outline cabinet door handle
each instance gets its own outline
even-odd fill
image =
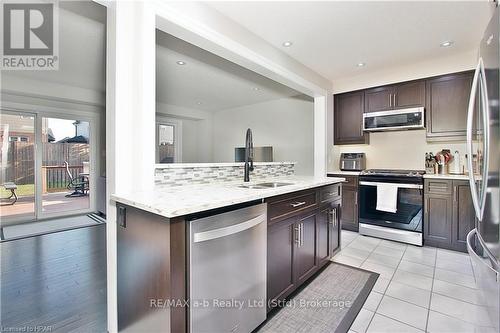
[[[303,245],[303,223],[304,222],[300,223],[300,229],[299,227],[300,233],[300,243],[299,247],[302,247]]]
[[[454,202],[457,202],[457,186],[454,186],[453,193],[453,198]]]
[[[307,203],[305,202],[297,202],[289,204],[294,208],[301,206]]]
[[[397,106],[396,105],[396,95],[394,92],[393,97],[393,107]]]
[[[300,224],[297,224],[294,228],[294,242],[298,245],[296,246],[300,247]]]
[[[356,193],[355,200],[355,205],[359,204],[358,203],[358,197]]]
[[[334,213],[334,224],[333,222],[334,227],[336,227],[338,222],[337,211],[336,207],[333,211]]]
[[[392,104],[392,94],[389,94],[389,105],[391,108]]]

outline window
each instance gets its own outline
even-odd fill
[[[30,142],[29,137],[17,136],[9,136],[9,142]]]
[[[162,119],[157,122],[156,145],[156,163],[177,163],[182,162],[181,151],[181,123],[173,119]]]

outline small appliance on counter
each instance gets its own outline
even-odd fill
[[[273,162],[273,147],[271,146],[263,146],[261,147],[253,147],[253,161],[256,162]],[[236,147],[235,150],[235,162],[245,162],[245,147]]]
[[[340,170],[345,171],[361,171],[365,169],[366,167],[366,160],[365,153],[342,153],[340,157],[340,161],[339,166]]]

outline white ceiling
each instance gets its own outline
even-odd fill
[[[105,49],[106,43],[105,39],[106,33],[106,8],[91,1],[60,1],[59,6],[59,71],[12,71],[8,74],[20,77],[72,86],[100,91],[104,91],[106,74],[105,69],[105,62],[106,56]]]
[[[257,1],[233,2],[208,2],[209,5],[302,63],[332,81],[351,76],[378,70],[391,66],[401,66],[457,53],[468,51],[477,47],[493,10],[493,4],[488,0],[467,2],[457,1],[434,2],[430,1],[375,1],[285,2],[263,2]],[[451,40],[455,42],[451,48],[440,47],[440,43],[446,40]],[[293,42],[293,47],[283,48],[282,43],[289,40]],[[365,67],[359,68],[355,65],[360,62],[366,63]]]
[[[262,76],[195,46],[162,32],[158,30],[157,34],[156,87],[157,101],[162,103],[208,111],[214,111],[232,108],[287,97],[299,95],[301,93]],[[186,65],[178,65],[176,61],[184,61]]]

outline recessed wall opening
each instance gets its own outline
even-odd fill
[[[245,145],[245,133],[248,127],[253,130],[254,147],[272,147],[272,161],[287,161],[296,162],[296,174],[313,175],[313,147],[314,143],[313,122],[314,103],[312,98],[198,47],[157,29],[156,34],[156,81],[157,123],[156,162],[160,164],[175,163],[218,163],[238,161],[236,150]]]

